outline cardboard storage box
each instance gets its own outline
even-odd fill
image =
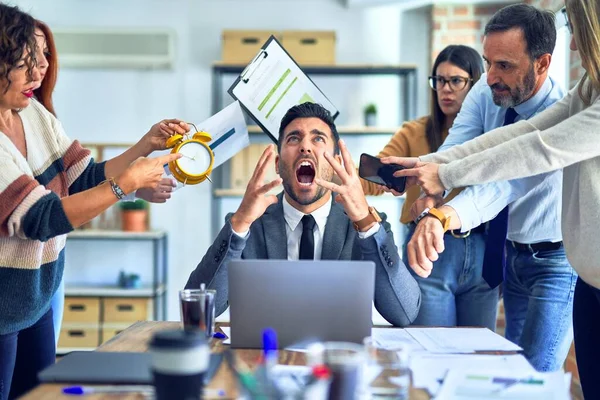
[[[222,61],[227,63],[238,64],[248,64],[256,55],[262,46],[274,32],[268,31],[236,30],[224,30],[222,36]]]
[[[103,298],[103,322],[110,322],[131,323],[142,320],[152,320],[152,305],[149,299],[145,298]]]
[[[87,298],[83,297],[66,297],[64,307],[63,321],[68,323],[71,322],[79,323],[83,322],[98,323],[100,319],[100,300],[96,297],[91,297]]]
[[[335,31],[283,31],[281,44],[295,60],[300,65],[335,65]]]
[[[99,344],[99,330],[97,325],[83,326],[72,326],[66,325],[61,328],[58,344],[59,347],[64,348],[96,348]]]

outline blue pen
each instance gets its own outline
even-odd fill
[[[72,395],[85,395],[106,393],[107,394],[116,394],[135,393],[150,394],[154,394],[154,387],[147,385],[115,385],[113,386],[74,386],[66,387],[62,389],[63,394]],[[217,389],[203,388],[203,396],[218,397],[225,397],[225,390],[221,389]]]
[[[116,385],[112,386],[76,386],[66,387],[61,391],[65,394],[74,395],[85,395],[97,393],[110,393],[114,394],[123,393],[146,393],[150,394],[154,392],[153,386],[145,385],[129,385],[131,386],[124,385],[122,386]]]
[[[268,369],[270,369],[277,364],[277,358],[278,360],[277,351],[278,346],[277,343],[277,336],[275,330],[271,328],[267,328],[263,330],[263,344],[264,360],[266,365]]]
[[[220,332],[215,332],[213,335],[214,338],[219,339],[226,339],[227,337],[224,333]]]

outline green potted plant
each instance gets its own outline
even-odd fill
[[[119,203],[122,215],[122,228],[124,231],[137,232],[142,232],[147,230],[147,220],[149,206],[147,202],[140,199],[133,201],[123,201]]]
[[[366,106],[364,110],[365,120],[365,125],[368,126],[375,126],[377,123],[377,108],[375,104],[371,103]]]

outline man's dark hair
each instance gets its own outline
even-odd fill
[[[283,139],[283,133],[286,127],[294,120],[300,118],[318,118],[328,125],[331,131],[334,142],[334,154],[339,154],[339,136],[333,118],[328,110],[321,105],[315,103],[307,102],[292,107],[287,112],[282,119],[279,131],[279,136],[277,146],[279,153],[281,150],[281,143]]]
[[[4,91],[5,94],[11,83],[9,76],[10,72],[14,69],[22,58],[25,50],[29,55],[24,59],[30,80],[36,60],[35,56],[37,48],[34,33],[35,26],[33,17],[21,11],[15,6],[10,6],[0,3],[0,79],[5,79],[8,83]]]
[[[555,46],[556,38],[555,17],[553,12],[546,10],[540,10],[528,4],[513,4],[505,7],[496,12],[485,26],[484,35],[496,32],[504,32],[514,28],[520,28],[523,33],[527,48],[527,53],[532,61],[546,53],[552,54]]]

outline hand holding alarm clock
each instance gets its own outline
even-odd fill
[[[192,136],[186,135],[176,134],[167,139],[166,143],[166,147],[172,149],[171,154],[179,153],[183,157],[168,163],[168,167],[174,178],[185,185],[194,185],[202,182],[207,179],[210,181],[209,175],[212,171],[214,160],[214,153],[207,143],[213,140],[208,132],[198,131],[194,124],[189,123],[197,130]]]

